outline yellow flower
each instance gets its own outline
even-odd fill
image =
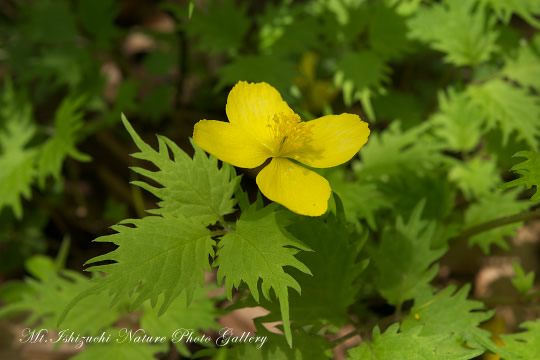
[[[263,164],[267,159],[272,158],[271,162],[259,172],[256,181],[261,192],[268,198],[299,214],[313,216],[320,216],[326,212],[331,191],[328,181],[320,175],[297,164],[297,162],[316,168],[325,168],[337,166],[350,160],[367,141],[369,130],[367,124],[354,114],[329,115],[304,123],[283,100],[278,91],[267,83],[248,83],[243,81],[236,84],[228,95],[226,111],[230,123],[212,120],[201,120],[195,125],[193,137],[198,146],[223,161],[242,168],[254,168]]]

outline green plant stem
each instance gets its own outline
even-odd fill
[[[532,210],[518,214],[507,216],[502,217],[479,224],[469,228],[465,230],[458,236],[454,239],[467,239],[478,234],[503,226],[514,223],[524,221],[530,220],[536,218],[540,218],[540,208]]]

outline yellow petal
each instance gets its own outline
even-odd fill
[[[212,120],[202,120],[195,124],[193,138],[196,144],[204,150],[219,159],[238,167],[247,168],[253,168],[263,164],[265,160],[269,158],[270,154],[267,148],[255,140],[250,134],[240,127],[236,125],[224,122]]]
[[[340,115],[329,115],[307,122],[310,126],[312,135],[310,140],[293,154],[289,154],[290,157],[309,166],[317,168],[326,168],[336,166],[346,162],[352,158],[367,141],[370,131],[367,123],[362,121],[358,115],[345,113]]]
[[[267,198],[280,204],[299,214],[311,216],[320,216],[326,212],[331,191],[330,185],[326,179],[312,171],[298,165],[285,158],[273,158],[270,164],[260,171],[256,179],[258,185],[261,191]]]
[[[289,107],[275,88],[266,83],[248,83],[240,80],[233,88],[228,95],[226,110],[229,122],[243,128],[259,141],[269,148],[273,148],[274,136],[271,130],[268,126],[274,115],[279,113],[290,114],[294,114],[293,110]]]

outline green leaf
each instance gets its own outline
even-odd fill
[[[302,290],[301,294],[295,292],[291,293],[289,299],[291,319],[296,326],[314,325],[314,329],[321,329],[329,323],[339,327],[348,322],[347,309],[354,301],[360,288],[357,284],[359,275],[365,268],[368,262],[359,258],[359,254],[365,242],[366,237],[350,230],[345,222],[331,212],[322,218],[314,218],[304,217],[287,228],[293,236],[305,242],[313,251],[299,253],[296,258],[312,270],[312,274],[291,269],[290,273],[299,284]],[[264,317],[264,322],[275,320],[275,316],[269,319]]]
[[[414,210],[406,224],[401,217],[397,218],[395,228],[388,227],[384,229],[380,243],[370,251],[373,268],[375,285],[380,294],[391,304],[400,306],[403,302],[416,296],[430,286],[427,284],[434,278],[438,270],[438,265],[430,265],[445,253],[446,249],[442,248],[434,250],[431,246],[434,242],[435,222],[428,222],[421,219],[424,203],[420,202]]]
[[[540,130],[540,104],[536,97],[528,93],[525,89],[515,87],[501,80],[493,80],[478,86],[470,86],[468,90],[472,103],[477,105],[481,109],[484,119],[490,128],[499,127],[503,133],[503,144],[506,144],[510,135],[515,132],[518,138],[527,142],[527,144],[533,148],[537,148],[539,144]]]
[[[496,16],[506,24],[508,24],[513,14],[517,14],[520,16],[531,25],[540,28],[540,21],[537,20],[534,15],[540,14],[540,7],[537,0],[478,0],[479,2],[484,3],[491,7]]]
[[[410,46],[407,37],[407,27],[405,22],[405,18],[389,7],[382,2],[377,2],[369,11],[369,15],[368,42],[373,50],[385,58],[393,58],[398,57],[408,50]]]
[[[306,14],[305,6],[289,6],[284,4],[276,7],[268,6],[259,22],[261,28],[259,34],[260,47],[262,51],[283,56],[289,56],[292,54],[300,55],[309,50],[317,48],[320,44],[320,28],[318,19],[310,14]]]
[[[485,126],[480,109],[472,104],[469,98],[465,92],[458,93],[451,89],[449,89],[446,94],[441,91],[438,96],[439,102],[439,112],[433,115],[430,119],[434,126],[434,134],[445,141],[447,148],[453,151],[468,152],[472,150],[479,144],[481,137],[485,132]]]
[[[79,21],[84,29],[92,36],[93,40],[101,45],[107,46],[110,40],[116,36],[119,31],[115,24],[115,19],[120,8],[119,4],[113,0],[102,0],[98,1],[90,0],[77,0],[77,13]]]
[[[398,359],[415,360],[466,360],[471,359],[483,353],[481,350],[473,350],[453,345],[448,343],[449,335],[442,335],[420,336],[422,328],[418,327],[402,332],[398,332],[399,324],[391,325],[382,335],[378,327],[373,330],[372,341],[369,343],[365,341],[360,345],[348,351],[349,359],[354,360],[394,360]]]
[[[239,81],[262,82],[266,82],[277,88],[286,101],[290,91],[290,87],[293,80],[299,73],[296,64],[289,59],[275,55],[245,55],[236,57],[232,62],[218,69],[219,79],[216,89],[220,90],[227,86],[231,86],[235,84]]]
[[[84,102],[84,98],[80,97],[78,98],[66,98],[62,103],[56,113],[54,121],[55,127],[55,134],[44,143],[39,153],[37,165],[39,185],[43,186],[47,176],[52,175],[56,180],[60,179],[60,174],[64,160],[68,156],[80,161],[91,161],[89,156],[78,151],[75,146],[78,132],[83,124],[82,119],[83,114],[81,107]]]
[[[377,187],[375,184],[363,182],[357,180],[347,181],[346,176],[346,169],[342,167],[338,167],[328,169],[323,172],[324,176],[329,182],[333,191],[337,193],[342,200],[347,220],[352,223],[359,225],[361,220],[365,220],[371,229],[377,229],[375,213],[379,210],[386,208],[390,208],[392,204]]]
[[[143,313],[140,319],[140,326],[147,333],[153,336],[163,336],[167,333],[170,337],[176,330],[180,328],[192,330],[194,334],[193,337],[200,336],[201,334],[200,330],[207,331],[214,329],[218,330],[222,327],[214,320],[220,315],[214,303],[216,301],[207,296],[205,292],[215,289],[215,287],[196,288],[193,295],[193,299],[189,306],[187,306],[186,292],[183,293],[172,302],[167,312],[161,316],[158,315],[157,309],[162,300],[158,301],[158,306],[154,307],[148,302],[143,303]],[[174,343],[181,354],[186,357],[192,356],[183,341]]]
[[[237,6],[233,1],[214,1],[208,4],[208,11],[204,12],[200,10],[196,7],[194,13],[189,22],[186,22],[185,27],[186,33],[195,40],[193,43],[199,49],[212,54],[216,54],[225,52],[234,53],[238,50],[242,43],[244,37],[250,26],[250,22],[247,16],[247,5]]]
[[[537,52],[533,49],[532,45],[528,44],[527,46],[520,46],[515,57],[507,58],[503,69],[502,70],[502,74],[516,81],[525,86],[531,87],[540,92],[540,57]]]
[[[506,192],[498,191],[494,192],[479,199],[478,203],[473,203],[467,210],[465,214],[465,221],[466,227],[471,227],[488,221],[518,213],[528,208],[530,204],[526,201],[516,199],[520,189],[515,189]],[[495,228],[470,237],[468,242],[470,247],[476,244],[482,249],[485,254],[489,254],[491,245],[497,245],[504,249],[508,249],[508,245],[503,238],[510,236],[514,236],[518,228],[521,226],[522,222],[519,222]]]
[[[204,283],[204,271],[210,269],[209,258],[214,255],[213,242],[211,233],[204,225],[180,214],[179,215],[150,216],[137,220],[126,220],[111,228],[118,233],[100,237],[94,240],[98,242],[110,242],[119,246],[114,251],[90,259],[87,264],[105,261],[114,261],[108,264],[92,266],[87,271],[102,271],[108,276],[95,279],[94,286],[75,297],[65,310],[64,315],[80,300],[91,294],[107,291],[114,296],[112,302],[113,306],[119,299],[127,294],[131,296],[136,289],[136,297],[131,306],[132,310],[138,308],[145,300],[150,299],[154,307],[157,303],[158,297],[164,292],[165,297],[158,314],[163,314],[175,298],[185,292],[189,304],[196,288]]]
[[[408,171],[421,174],[431,171],[440,165],[442,161],[447,161],[441,153],[443,146],[426,133],[431,125],[427,123],[410,129],[405,132],[401,130],[399,122],[392,122],[388,128],[384,131],[379,133],[372,133],[368,143],[361,149],[360,153],[362,161],[353,162],[353,168],[356,176],[360,179],[375,179],[385,181],[391,176],[399,176],[403,173]]]
[[[25,320],[26,324],[33,326],[39,321],[39,327],[47,329],[56,328],[57,322],[62,313],[73,297],[86,290],[92,285],[90,279],[74,271],[64,270],[57,273],[49,271],[44,278],[37,280],[29,278],[25,280],[27,287],[33,291],[25,294],[22,300],[10,304],[0,309],[0,317],[23,312],[31,312],[30,316]],[[119,306],[113,307],[108,306],[109,298],[103,295],[93,294],[84,299],[77,304],[64,320],[62,329],[69,329],[81,334],[93,336],[114,323],[121,314]]]
[[[466,162],[459,162],[454,166],[453,166],[448,174],[449,179],[457,184],[458,188],[462,191],[466,199],[470,200],[487,196],[502,182],[497,167],[497,163],[495,158],[484,159],[480,157],[476,157]]]
[[[448,0],[419,9],[413,17],[408,21],[409,31],[409,37],[427,43],[434,49],[446,53],[445,60],[458,66],[476,65],[489,60],[496,49],[497,33],[493,30],[494,18],[487,17],[484,9],[480,7],[475,7],[476,0],[463,0],[457,1]]]
[[[156,353],[166,353],[168,349],[167,343],[152,344],[144,342],[135,342],[125,341],[118,344],[111,335],[111,343],[90,343],[84,350],[70,359],[77,360],[113,359],[124,360],[156,360]],[[116,334],[120,331],[117,329],[113,329],[107,332],[109,334]]]
[[[0,98],[0,170],[0,194],[0,210],[7,206],[11,207],[16,217],[20,219],[22,216],[22,210],[21,197],[29,199],[31,192],[31,186],[34,180],[35,174],[34,162],[37,154],[36,147],[28,148],[27,145],[33,137],[36,130],[34,126],[31,122],[31,110],[29,104],[18,99],[10,82],[7,82]]]
[[[526,275],[523,269],[517,262],[512,263],[515,275],[512,279],[512,283],[522,296],[526,296],[527,294],[532,288],[534,284],[535,274],[533,270]]]
[[[232,196],[240,180],[234,173],[233,167],[224,163],[220,170],[217,165],[217,159],[211,156],[209,157],[192,142],[196,154],[192,159],[172,141],[165,137],[158,136],[159,148],[157,152],[143,141],[124,116],[123,118],[124,124],[140,151],[131,156],[153,163],[159,170],[154,172],[139,167],[131,168],[136,172],[156,182],[163,186],[158,188],[145,182],[136,181],[132,183],[152,193],[161,200],[158,204],[160,208],[148,211],[153,214],[164,215],[189,215],[190,221],[199,222],[205,226],[215,223],[225,215],[234,212],[235,201]],[[170,158],[169,151],[174,155]]]
[[[501,349],[505,350],[512,353],[512,356],[507,356],[503,355],[503,360],[521,360],[536,359],[540,358],[540,334],[540,319],[538,319],[534,322],[525,322],[519,326],[527,331],[519,333],[507,335],[500,335],[504,345]]]
[[[513,156],[516,157],[525,158],[528,159],[512,167],[512,170],[522,176],[519,178],[503,184],[500,188],[509,188],[517,186],[525,185],[528,190],[533,186],[537,187],[536,191],[531,198],[531,201],[540,201],[540,192],[538,192],[540,184],[540,153],[533,151],[520,151]]]
[[[434,295],[427,293],[421,293],[416,298],[408,316],[402,322],[401,330],[406,331],[421,326],[420,336],[444,335],[452,338],[456,346],[464,346],[475,349],[482,349],[486,347],[492,351],[498,347],[490,341],[491,333],[478,326],[492,317],[494,311],[482,311],[486,308],[482,302],[467,299],[470,289],[470,285],[466,285],[457,292],[455,286],[451,285]]]
[[[289,298],[288,291],[289,287],[300,293],[300,286],[294,278],[284,271],[284,267],[290,266],[310,275],[310,270],[294,256],[300,250],[308,250],[309,249],[284,229],[286,219],[282,219],[281,216],[286,216],[287,212],[276,212],[274,206],[268,206],[261,210],[255,210],[253,206],[243,213],[237,223],[235,231],[225,234],[218,244],[217,258],[214,265],[218,267],[217,277],[220,284],[225,277],[225,284],[229,300],[232,296],[232,288],[240,286],[241,282],[245,282],[255,300],[259,302],[259,280],[261,280],[261,289],[264,297],[271,302],[270,289],[274,290],[275,296],[279,300],[286,338],[290,345],[292,341],[289,320]]]
[[[337,66],[337,71],[334,80],[335,85],[343,90],[345,103],[349,104],[354,100],[360,100],[362,92],[371,89],[378,89],[382,88],[383,84],[389,81],[390,68],[379,55],[372,51],[363,51],[361,52],[346,52],[339,60]]]
[[[429,220],[440,221],[448,216],[451,212],[455,204],[455,187],[447,180],[447,172],[443,169],[433,169],[432,171],[420,174],[412,171],[404,171],[391,177],[385,182],[379,184],[378,188],[386,199],[393,205],[390,208],[393,214],[408,218],[418,203],[418,199],[425,199],[425,205],[422,215]],[[379,221],[384,220],[379,217]]]

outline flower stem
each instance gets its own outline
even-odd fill
[[[458,236],[454,239],[467,239],[477,234],[491,230],[495,228],[518,222],[530,220],[536,218],[540,218],[540,208],[529,210],[529,211],[518,214],[507,216],[505,216],[476,225],[469,228],[465,230]]]

